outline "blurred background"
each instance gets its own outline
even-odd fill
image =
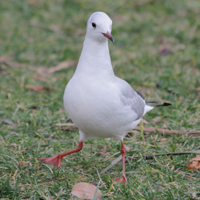
[[[44,166],[43,173],[35,158],[50,156],[67,148],[72,142],[75,146],[79,137],[75,130],[67,130],[58,124],[70,122],[64,110],[62,100],[65,87],[74,72],[81,52],[86,30],[86,24],[89,17],[93,12],[102,11],[108,14],[114,23],[112,33],[115,43],[109,42],[110,51],[113,67],[116,75],[125,80],[136,90],[141,92],[148,101],[164,101],[172,103],[170,107],[153,110],[144,117],[144,126],[165,128],[171,130],[178,130],[187,131],[200,129],[200,19],[200,0],[169,0],[165,1],[153,0],[122,0],[108,1],[86,0],[82,1],[74,0],[8,0],[0,2],[0,114],[1,122],[0,133],[2,138],[0,152],[3,152],[2,161],[3,169],[1,183],[5,188],[0,191],[0,197],[18,195],[19,199],[37,198],[50,199],[56,196],[60,187],[67,187],[66,198],[71,198],[69,194],[73,181],[77,182],[81,176],[83,180],[90,182],[96,175],[96,169],[93,169],[93,178],[88,174],[86,179],[84,173],[92,173],[91,169],[86,168],[89,161],[74,156],[75,162],[80,168],[79,174],[76,167],[71,176],[69,171],[57,171],[53,169],[54,176]],[[147,153],[159,151],[163,154],[164,149],[169,152],[178,150],[183,151],[198,149],[199,138],[176,136],[166,138],[167,145],[161,148],[147,146],[141,147],[141,137],[137,136],[138,142],[127,142],[130,148]],[[28,174],[29,169],[23,173],[16,163],[20,160],[26,160],[33,168],[31,172],[37,177],[34,181]],[[47,181],[54,189],[45,191],[45,187],[38,188],[33,181],[43,182],[50,179],[54,186]],[[94,156],[90,162],[99,162],[98,167],[103,169],[110,163],[111,159],[106,161]],[[189,191],[191,185],[187,181],[180,182],[179,189],[174,190],[175,197],[181,195],[180,188],[186,187]],[[89,141],[86,148],[90,152],[92,143],[100,146],[109,144],[106,140]],[[112,147],[107,151],[113,154],[120,149],[120,144],[116,147],[116,141],[108,142]],[[182,160],[188,160],[188,156],[177,158],[178,167],[184,172]],[[61,186],[53,180],[60,180],[59,176],[66,177],[74,180],[67,183],[60,181]],[[138,185],[142,183],[144,188],[150,189],[144,177],[138,177]],[[144,198],[141,194],[146,195],[141,188],[137,188],[138,192],[133,193],[139,198]],[[131,193],[124,188],[117,194],[122,197],[127,192],[127,199]],[[146,136],[147,143],[154,145],[154,136]],[[138,163],[133,166],[129,163],[130,170],[134,167],[140,169],[142,165]],[[16,181],[11,178],[16,171]],[[26,148],[37,145],[29,150],[27,154]],[[21,177],[30,184],[28,187]],[[171,164],[170,158],[165,160]],[[110,199],[118,199],[110,195]],[[9,182],[4,182],[5,176]],[[67,140],[74,141],[66,144]],[[164,196],[168,194],[164,189]],[[41,173],[37,175],[36,169]],[[167,177],[168,172],[163,172]],[[171,181],[166,177],[166,182]],[[104,188],[104,193],[108,191]],[[121,169],[119,164],[118,171]]]

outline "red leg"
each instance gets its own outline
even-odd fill
[[[121,177],[116,178],[115,181],[116,182],[118,182],[122,184],[126,184],[127,182],[127,180],[125,172],[125,147],[123,141],[121,141],[121,147],[120,151],[122,155],[122,160],[123,172],[122,170],[123,175],[121,179]]]
[[[56,156],[45,158],[38,158],[38,160],[48,164],[51,164],[58,168],[62,167],[61,166],[61,162],[64,156],[74,153],[79,152],[81,149],[82,151],[83,143],[84,142],[80,141],[78,147],[76,149],[63,153],[57,154]]]

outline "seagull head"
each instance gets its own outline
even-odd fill
[[[114,40],[111,34],[112,28],[112,21],[109,17],[108,15],[103,12],[94,12],[90,17],[87,23],[87,30],[86,37],[90,38],[91,39],[99,42],[103,42],[108,39],[112,41],[114,44]]]

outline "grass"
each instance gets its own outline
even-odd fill
[[[134,89],[142,92],[148,100],[172,102],[173,106],[165,108],[157,108],[145,115],[145,122],[143,126],[182,130],[200,130],[200,106],[199,102],[200,72],[200,23],[198,19],[200,12],[200,4],[198,0],[155,1],[157,0],[95,1],[88,0],[84,1],[23,0],[19,1],[10,0],[0,2],[0,98],[0,117],[15,122],[16,126],[10,125],[4,121],[0,122],[0,199],[77,199],[70,194],[73,185],[79,182],[91,182],[97,185],[99,178],[98,173],[108,166],[114,158],[118,156],[120,145],[119,141],[100,139],[87,141],[84,145],[84,149],[80,153],[68,156],[63,160],[61,170],[38,162],[36,158],[51,156],[74,148],[78,144],[79,136],[77,130],[68,130],[56,124],[70,122],[64,109],[62,99],[65,86],[74,73],[75,65],[48,75],[44,70],[54,66],[63,61],[73,60],[77,62],[80,54],[85,33],[86,22],[91,13],[100,10],[105,12],[113,19],[113,29],[112,34],[115,40],[115,44],[110,43],[110,49],[113,65],[116,75],[126,80]],[[103,199],[196,199],[200,197],[200,172],[196,170],[195,173],[188,172],[186,166],[194,154],[170,156],[160,156],[150,160],[145,160],[142,155],[151,155],[157,153],[182,152],[200,149],[200,138],[186,135],[164,135],[157,132],[145,135],[145,142],[144,146],[140,133],[135,131],[134,135],[130,133],[125,139],[125,144],[132,150],[126,154],[127,160],[126,166],[128,185],[112,185],[112,179],[118,176],[122,169],[121,161],[107,172],[99,177],[103,180],[99,187],[103,194]],[[27,88],[26,85],[34,85],[46,87],[48,91],[42,92],[37,92]],[[159,55],[159,49],[164,48],[174,53],[167,55]],[[27,161],[26,166],[20,166],[19,161]],[[102,154],[104,146],[109,147],[106,153]],[[136,155],[140,156],[136,160],[131,158]]]

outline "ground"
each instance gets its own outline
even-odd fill
[[[134,131],[125,137],[124,144],[131,149],[126,154],[127,185],[113,184],[112,179],[120,175],[122,168],[121,161],[104,173],[99,173],[104,169],[116,158],[120,155],[120,141],[102,139],[90,140],[85,143],[82,151],[64,158],[60,169],[40,163],[37,158],[46,157],[75,148],[79,140],[79,135],[77,129],[69,129],[65,124],[70,122],[64,109],[62,100],[65,87],[73,74],[80,54],[85,33],[87,19],[94,11],[104,11],[110,16],[113,22],[113,29],[112,34],[115,40],[114,44],[110,43],[110,52],[115,74],[124,79],[136,90],[142,92],[146,99],[150,101],[163,101],[172,103],[171,107],[157,108],[148,113],[143,119],[143,127],[165,128],[169,130],[194,131],[200,131],[200,25],[199,17],[200,13],[200,2],[196,0],[177,0],[159,1],[153,0],[97,1],[87,0],[83,1],[61,0],[26,0],[16,1],[0,1],[0,137],[0,199],[77,199],[70,194],[73,185],[79,182],[87,182],[97,185],[100,179],[99,189],[103,192],[103,199],[198,199],[200,195],[200,173],[197,169],[194,173],[189,172],[186,166],[191,158],[196,156],[195,152],[192,154],[187,151],[195,151],[200,149],[200,134],[168,134],[164,134],[158,131],[150,133],[145,133],[143,142],[140,131]],[[165,155],[148,158],[144,155],[155,155],[163,154]],[[177,153],[178,155],[166,155],[169,153]]]

